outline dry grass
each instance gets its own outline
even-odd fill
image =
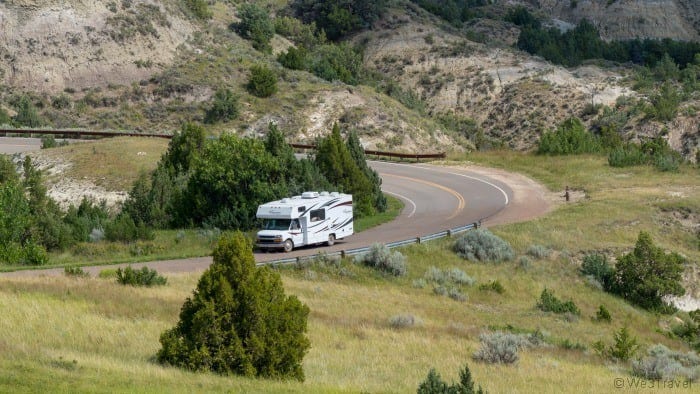
[[[71,163],[70,167],[59,176],[68,177],[78,180],[86,180],[104,188],[108,191],[129,191],[133,183],[141,172],[147,172],[155,169],[158,161],[167,148],[169,140],[159,138],[127,137],[119,137],[72,144],[68,146],[44,150],[41,151],[40,155],[63,162]]]
[[[499,162],[508,168],[529,173],[555,190],[567,184],[577,187],[584,185],[589,198],[580,202],[562,206],[544,218],[532,222],[502,226],[492,229],[512,243],[520,256],[534,243],[555,249],[555,254],[523,268],[516,262],[489,264],[466,262],[450,251],[452,240],[445,239],[404,248],[409,274],[402,278],[389,278],[367,268],[346,263],[345,270],[319,265],[308,267],[317,275],[306,275],[305,269],[281,269],[287,293],[296,295],[311,308],[308,333],[312,346],[303,363],[307,382],[279,382],[189,373],[157,365],[151,359],[159,347],[158,338],[161,332],[175,323],[180,306],[195,286],[198,274],[170,275],[167,287],[148,289],[124,288],[108,280],[56,278],[0,279],[0,346],[0,391],[17,391],[18,386],[29,391],[191,392],[196,391],[277,392],[412,392],[434,366],[447,380],[456,380],[459,368],[467,361],[476,381],[490,392],[613,392],[616,378],[630,378],[628,366],[600,359],[590,348],[598,339],[610,344],[614,332],[626,324],[644,347],[658,343],[687,352],[687,345],[665,334],[676,317],[647,313],[587,284],[578,272],[577,256],[589,249],[609,249],[616,252],[631,248],[639,230],[650,231],[657,243],[685,254],[696,265],[699,252],[688,243],[689,231],[666,218],[659,207],[697,207],[699,182],[697,169],[684,168],[680,174],[662,174],[646,168],[610,169],[600,157],[538,158],[493,154],[479,157],[482,162]],[[480,333],[509,327],[513,330],[542,330],[552,346],[523,351],[516,366],[487,365],[473,361],[470,356],[478,349]],[[459,302],[433,294],[431,286],[417,290],[411,283],[422,276],[431,265],[443,269],[458,267],[477,280],[477,285],[463,288],[467,301]],[[573,300],[582,312],[578,320],[536,310],[536,301],[545,286],[563,300]],[[392,329],[389,318],[403,313],[420,318],[421,324],[401,330]],[[601,303],[612,313],[612,324],[594,322],[593,316]],[[505,287],[505,294],[478,290],[478,284],[497,280]],[[564,340],[587,349],[572,350],[560,345]]]

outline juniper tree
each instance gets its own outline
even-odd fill
[[[182,307],[178,324],[162,334],[160,340],[162,347],[156,356],[159,362],[191,370],[260,377],[304,379],[302,360],[310,345],[306,334],[309,309],[294,296],[285,296],[280,275],[267,267],[256,268],[250,242],[242,232],[222,236],[213,252],[213,264],[204,272],[192,296],[187,299]]]

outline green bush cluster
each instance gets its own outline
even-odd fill
[[[295,0],[291,2],[290,6],[297,16],[306,23],[315,23],[318,28],[324,31],[328,38],[332,40],[339,40],[349,34],[368,27],[384,13],[387,6],[386,0],[338,0],[334,1],[314,0]]]
[[[612,150],[608,157],[608,162],[611,167],[621,167],[643,165],[652,165],[661,171],[677,171],[683,160],[680,154],[672,149],[663,137],[660,136],[644,141],[639,145],[631,143],[626,144]]]
[[[70,277],[76,277],[81,278],[81,277],[85,278],[90,276],[91,275],[80,267],[65,267],[64,270],[64,275]]]
[[[515,255],[509,243],[485,229],[479,229],[467,232],[456,240],[453,249],[458,255],[465,259],[473,261],[487,261],[498,262],[509,261],[513,259]]]
[[[524,10],[520,19],[516,21],[522,28],[517,43],[517,47],[532,54],[536,54],[543,57],[551,62],[571,67],[580,65],[584,61],[590,59],[604,59],[624,63],[629,62],[653,67],[666,56],[670,57],[677,65],[684,67],[693,62],[695,55],[700,52],[700,43],[694,42],[675,41],[670,39],[637,39],[622,41],[613,41],[607,42],[601,39],[598,29],[592,23],[585,19],[581,20],[574,29],[563,32],[555,27],[545,27],[538,23],[531,22],[535,17]]]
[[[460,27],[466,22],[482,15],[478,7],[484,6],[490,3],[488,0],[410,0],[427,11],[440,17],[455,26]]]
[[[182,0],[185,7],[193,16],[199,19],[204,20],[210,19],[212,16],[212,12],[209,8],[207,0]]]
[[[139,286],[151,287],[154,286],[159,286],[167,284],[167,278],[159,275],[157,271],[144,266],[139,270],[134,270],[131,266],[127,266],[125,269],[119,268],[116,271],[116,277],[117,283],[124,285]]]
[[[555,296],[551,291],[545,288],[541,294],[539,299],[537,303],[537,308],[545,312],[551,312],[559,314],[566,313],[570,313],[574,315],[580,315],[580,311],[573,301],[562,301]]]
[[[581,121],[577,118],[570,118],[557,127],[556,131],[544,133],[539,140],[537,154],[562,155],[592,153],[600,152],[602,148],[598,138],[593,134],[587,131]]]
[[[487,283],[480,284],[478,288],[483,291],[493,291],[499,294],[501,294],[505,293],[505,287],[498,280],[494,280]]]
[[[606,322],[608,323],[612,321],[612,317],[610,313],[607,308],[603,305],[601,304],[599,307],[598,312],[597,310],[595,319],[598,321],[602,322]]]
[[[417,394],[483,394],[485,392],[480,385],[475,387],[476,384],[473,380],[471,373],[467,364],[464,367],[459,374],[459,382],[448,384],[447,382],[443,381],[440,375],[434,368],[430,370],[425,380],[421,382],[417,390]]]
[[[612,279],[608,287],[609,291],[645,309],[661,311],[667,311],[670,307],[663,299],[668,296],[681,296],[686,292],[681,283],[684,259],[676,253],[667,253],[661,248],[654,245],[650,235],[645,232],[640,232],[634,250],[618,259]]]
[[[202,275],[193,294],[183,303],[178,324],[162,333],[160,340],[162,347],[156,356],[160,363],[195,371],[210,371],[222,374],[234,374],[258,377],[304,379],[302,360],[311,345],[306,335],[309,308],[293,296],[285,296],[280,275],[267,267],[256,268],[250,241],[240,232],[222,236],[213,252],[213,263]]]
[[[266,66],[256,65],[251,68],[251,74],[246,87],[249,93],[258,97],[264,98],[272,96],[277,90],[277,76],[275,72]]]
[[[302,46],[297,48],[291,47],[285,52],[278,54],[278,60],[284,67],[295,70],[305,70],[310,72],[319,77],[328,81],[340,81],[352,85],[358,84],[362,78],[363,69],[362,64],[362,57],[359,51],[346,43],[326,43],[317,45],[309,49]]]
[[[237,11],[240,22],[234,25],[235,29],[245,38],[251,40],[254,48],[266,52],[271,52],[270,40],[273,38],[275,31],[275,25],[273,21],[266,10],[260,6],[254,3],[244,3],[238,7]]]
[[[614,340],[613,344],[606,346],[604,342],[598,341],[593,344],[593,347],[600,356],[619,361],[627,361],[631,359],[639,349],[639,346],[637,338],[631,334],[626,326],[614,333]]]
[[[205,123],[214,123],[224,121],[224,122],[236,119],[239,115],[240,110],[239,109],[238,98],[229,88],[221,88],[216,91],[209,108],[207,110],[205,117]]]
[[[69,142],[65,140],[59,142],[51,135],[47,135],[49,136],[42,136],[41,139],[41,149],[47,149],[59,147],[64,146],[68,146]]]

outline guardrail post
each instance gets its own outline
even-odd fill
[[[479,228],[479,223],[477,222],[474,223],[474,228],[477,229]]]
[[[346,257],[346,253],[345,250],[341,250],[340,253],[341,258],[344,259]]]
[[[417,244],[420,244],[421,243],[421,239],[422,238],[418,237],[416,239]]]
[[[447,231],[447,236],[450,237],[452,236],[452,231],[453,230],[449,229]]]

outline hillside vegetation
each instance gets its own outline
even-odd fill
[[[696,263],[700,258],[696,229],[681,216],[699,214],[698,169],[683,166],[678,173],[659,173],[652,167],[612,168],[599,156],[534,156],[502,152],[471,155],[471,161],[527,173],[557,191],[567,185],[586,192],[587,198],[561,206],[547,216],[530,222],[496,227],[489,229],[511,246],[513,255],[502,262],[480,262],[476,257],[466,260],[453,251],[454,238],[414,245],[400,250],[405,262],[405,273],[396,277],[362,264],[328,259],[280,270],[286,291],[309,307],[308,336],[311,346],[303,362],[304,383],[249,379],[187,372],[154,364],[161,332],[175,324],[180,306],[195,286],[200,274],[169,274],[166,286],[150,288],[125,288],[108,278],[1,278],[0,329],[7,334],[0,343],[3,351],[1,385],[8,391],[20,385],[30,391],[88,391],[97,386],[110,391],[158,391],[351,392],[414,392],[433,367],[449,382],[458,380],[457,372],[467,363],[475,381],[489,392],[606,392],[614,390],[616,377],[632,383],[634,366],[656,343],[683,354],[691,350],[681,326],[691,319],[687,313],[659,314],[644,311],[604,291],[579,271],[582,257],[592,252],[615,258],[631,251],[640,231],[647,231],[658,246],[681,253],[692,263],[685,266],[688,283],[698,283]],[[485,339],[507,338],[517,344],[517,363],[490,364],[481,349]],[[614,348],[614,339],[626,325],[628,334],[640,345],[629,361],[617,360],[599,346]],[[538,305],[544,300],[573,303],[575,313],[544,312]],[[698,289],[687,284],[688,293],[698,296]],[[689,384],[679,374],[674,384]]]
[[[230,2],[170,1],[153,4],[143,1],[97,1],[88,5],[76,0],[49,8],[29,2],[13,2],[0,5],[9,16],[0,50],[13,66],[0,72],[4,87],[0,93],[0,122],[26,126],[76,127],[164,132],[178,130],[184,121],[206,122],[208,133],[232,132],[256,137],[265,133],[269,122],[275,122],[290,140],[309,142],[326,133],[334,122],[358,132],[364,145],[388,150],[427,151],[487,149],[502,146],[524,150],[533,148],[542,133],[571,116],[580,117],[592,132],[598,132],[601,124],[615,121],[623,138],[636,139],[665,135],[672,147],[693,161],[698,148],[697,96],[683,89],[670,116],[652,116],[646,110],[669,76],[662,76],[650,82],[646,71],[618,57],[615,64],[594,58],[574,68],[565,68],[515,49],[524,29],[522,20],[511,16],[517,4],[498,1],[400,1],[386,2],[346,1],[336,13],[329,7],[314,7],[315,1],[263,2],[246,8]],[[614,17],[622,21],[632,5],[600,0],[589,2],[557,2],[556,7],[545,1],[524,3],[543,27],[559,27],[563,33],[588,18],[596,28],[590,37],[612,40],[629,39],[629,35],[613,33]],[[695,41],[696,37],[673,28],[678,24],[691,33],[697,18],[697,7],[683,0],[664,0],[678,14],[668,13],[653,26],[634,21],[631,36]],[[262,94],[250,85],[255,69],[269,70],[269,93]],[[641,2],[633,2],[648,21],[654,12]],[[225,114],[218,112],[223,99],[235,108]],[[530,51],[552,61],[558,58],[536,51]],[[563,20],[551,20],[550,8]],[[678,78],[672,85],[690,85]]]

